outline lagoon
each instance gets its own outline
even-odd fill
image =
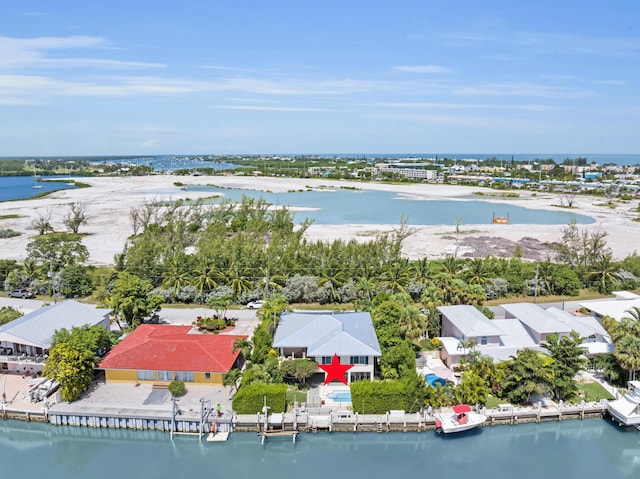
[[[213,194],[221,194],[234,201],[239,201],[245,196],[256,199],[263,198],[269,203],[280,206],[297,207],[308,209],[295,214],[295,222],[301,222],[306,218],[313,219],[315,224],[398,224],[403,216],[407,216],[411,225],[438,225],[455,224],[455,218],[463,218],[463,224],[487,224],[492,222],[493,213],[497,216],[509,216],[510,224],[568,224],[573,221],[579,224],[588,224],[596,222],[593,218],[564,210],[556,211],[530,209],[510,204],[508,199],[500,199],[500,203],[468,199],[436,200],[404,195],[394,192],[371,190],[355,190],[349,189],[301,191],[278,193],[239,189],[228,189],[211,186],[188,186],[186,191],[209,191]]]
[[[89,478],[96,479],[120,477],[153,478],[233,478],[256,477],[263,479],[296,477],[326,479],[330,477],[385,479],[392,477],[463,478],[485,479],[594,478],[614,479],[640,476],[640,433],[623,431],[604,418],[512,426],[485,427],[469,434],[439,437],[432,431],[420,433],[306,433],[299,435],[295,446],[287,439],[270,438],[263,447],[255,433],[233,433],[227,443],[199,443],[195,437],[178,436],[171,441],[169,433],[64,427],[0,420],[0,465],[3,477]]]
[[[77,188],[76,184],[72,185],[67,184],[67,178],[58,177],[42,177],[41,179],[50,181],[40,181],[36,183],[35,179],[31,176],[14,176],[10,177],[0,177],[0,201],[16,200],[21,199],[26,199],[49,192],[62,189],[70,189]],[[32,187],[36,184],[43,187],[36,189]]]

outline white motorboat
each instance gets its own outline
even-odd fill
[[[446,434],[467,431],[475,428],[484,424],[486,420],[486,416],[477,412],[473,412],[470,406],[466,405],[453,406],[453,412],[446,414],[436,414],[436,432]]]
[[[640,426],[640,381],[628,381],[628,391],[622,398],[608,402],[607,409],[612,418],[622,426]]]

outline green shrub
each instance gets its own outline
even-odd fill
[[[271,413],[280,413],[285,411],[286,401],[286,384],[275,384],[253,383],[248,385],[242,386],[236,394],[232,402],[232,406],[234,411],[239,414],[254,414],[262,411],[266,399],[266,403]]]
[[[407,381],[397,380],[370,382],[372,381],[356,381],[351,384],[352,407],[355,412],[367,414],[383,414],[390,410],[402,410],[409,411],[417,399],[422,406],[420,399],[412,389],[408,385]]]
[[[185,385],[183,381],[174,380],[169,384],[168,389],[172,396],[177,397],[184,395],[186,393],[186,389]]]
[[[20,233],[8,228],[6,229],[0,229],[0,238],[9,238],[19,236],[22,234]]]
[[[198,317],[196,321],[196,326],[201,330],[205,330],[211,332],[217,332],[223,330],[227,326],[227,322],[223,318],[211,317]]]

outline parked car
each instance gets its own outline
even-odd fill
[[[263,300],[258,300],[256,301],[252,301],[248,303],[246,305],[248,309],[259,309],[263,306],[264,302]]]
[[[35,296],[33,293],[26,289],[17,289],[8,293],[8,296],[12,298],[24,298],[22,299],[34,298]]]

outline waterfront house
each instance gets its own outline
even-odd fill
[[[472,351],[476,351],[497,361],[502,361],[516,355],[519,349],[541,349],[522,325],[517,319],[491,320],[474,307],[469,305],[455,305],[437,307],[442,316],[442,336],[438,338],[442,344],[441,353],[441,358],[446,365],[451,368],[459,364],[461,359],[468,356]]]
[[[283,313],[274,337],[273,346],[279,351],[280,359],[308,358],[320,364],[330,364],[335,353],[339,357],[340,363],[354,365],[346,373],[348,383],[360,379],[374,379],[375,360],[381,356],[381,352],[370,314],[366,312],[320,313],[295,313]]]
[[[569,336],[573,330],[585,339],[580,345],[586,350],[584,356],[591,360],[597,353],[609,353],[613,351],[613,344],[606,330],[592,316],[575,315],[557,308],[544,309],[537,305],[529,303],[516,303],[502,306],[506,313],[506,319],[489,319],[473,306],[466,305],[444,306],[437,308],[442,316],[442,336],[438,338],[442,342],[441,359],[450,367],[457,365],[461,358],[468,356],[472,351],[476,351],[497,361],[504,361],[517,354],[520,349],[531,349],[547,352],[540,344],[545,342],[549,334],[554,333],[560,337]]]
[[[204,334],[194,331],[191,326],[184,326],[149,324],[142,324],[115,346],[99,364],[97,369],[104,370],[106,382],[154,383],[165,385],[169,382],[176,380],[203,385],[223,385],[224,377],[231,369],[240,367],[242,358],[239,351],[232,351],[235,339],[246,339],[246,336],[219,334]]]
[[[572,330],[568,325],[558,319],[552,314],[535,304],[529,303],[514,303],[510,304],[504,304],[500,306],[506,311],[506,318],[515,318],[521,322],[537,344],[544,342],[549,334],[556,334],[560,337],[569,336]]]
[[[566,324],[571,330],[576,332],[583,338],[583,342],[579,345],[585,349],[584,356],[588,359],[592,359],[598,354],[612,353],[614,349],[614,344],[609,334],[596,318],[592,316],[574,314],[554,307],[545,310],[549,313],[553,315],[562,322]]]
[[[593,315],[600,323],[606,316],[618,321],[625,317],[629,317],[629,311],[636,307],[640,308],[640,296],[635,293],[624,291],[613,292],[614,298],[599,300],[584,301],[579,304]]]
[[[42,370],[55,331],[62,329],[70,330],[75,327],[99,325],[109,331],[110,323],[110,310],[97,308],[71,300],[43,307],[33,311],[4,325],[0,326],[0,372],[36,373]]]

